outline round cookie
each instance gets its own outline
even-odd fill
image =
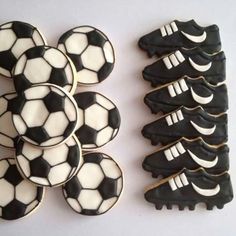
[[[98,148],[103,146],[114,138],[117,134],[119,130],[120,124],[120,115],[118,110],[114,103],[107,98],[101,94],[94,92],[82,92],[74,95],[78,108],[79,112],[79,119],[77,129],[75,133],[80,141],[83,149],[88,150]]]
[[[16,142],[18,138],[18,134],[13,124],[12,119],[12,114],[11,110],[14,103],[15,99],[17,96],[17,94],[15,93],[9,93],[2,95],[0,98],[0,146],[8,148],[14,148]]]
[[[117,163],[110,157],[105,154],[101,153],[89,153],[84,155],[84,162],[75,176],[68,182],[63,186],[63,193],[66,201],[74,211],[83,215],[99,215],[103,214],[112,208],[118,200],[121,194],[123,187],[123,175],[121,170]]]
[[[36,46],[45,45],[46,43],[44,38],[37,28],[27,23],[23,22],[16,21],[12,21],[1,25],[0,28],[0,74],[1,74],[7,77],[12,77],[12,70],[21,54],[28,49]]]
[[[115,56],[113,47],[107,36],[99,30],[93,27],[89,26],[81,26],[72,29],[64,33],[60,38],[58,42],[58,48],[68,55],[71,59],[75,65],[77,71],[78,77],[78,83],[85,85],[91,85],[99,83],[106,79],[113,69],[115,60]]]
[[[31,183],[27,180],[23,179],[18,170],[15,163],[15,159],[11,158],[8,158],[0,160],[0,218],[7,220],[13,220],[24,217],[33,212],[39,206],[42,201],[44,193],[44,188],[38,187]]]
[[[28,143],[21,140],[18,143],[16,147],[16,159],[17,165],[19,169],[23,176],[33,183],[39,186],[52,187],[60,186],[70,180],[76,173],[81,163],[81,147],[79,142],[75,135],[73,135],[64,143],[56,147],[48,149],[40,149],[35,147]]]
[[[38,47],[31,48],[24,52],[19,58],[13,71],[13,75],[15,88],[18,93],[34,85],[45,83],[49,83],[57,85],[64,88],[66,90],[71,93],[74,93],[77,85],[77,80],[74,78],[77,76],[75,67],[69,58],[62,52],[56,48],[51,47],[47,46],[36,46]]]
[[[18,96],[12,108],[13,119],[13,123],[18,133],[22,139],[36,146],[43,148],[49,148],[60,144],[66,141],[73,133],[77,127],[78,119],[78,111],[75,100],[73,98],[70,94],[58,86],[50,84],[42,84],[27,89]]]

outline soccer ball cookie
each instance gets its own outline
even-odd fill
[[[113,69],[115,60],[114,50],[111,43],[107,37],[102,32],[95,28],[90,26],[81,26],[70,30],[63,34],[60,38],[58,44],[58,48],[68,55],[74,63],[77,71],[78,77],[78,83],[85,85],[90,85],[99,83],[105,79],[106,79]]]
[[[71,95],[59,87],[51,84],[42,84],[44,85],[39,85],[26,89],[23,93],[19,94],[12,110],[13,116],[13,123],[18,133],[22,139],[36,146],[43,148],[49,148],[60,144],[64,142],[72,135],[76,128],[78,120],[78,110],[75,101]]]
[[[47,46],[39,46],[37,47],[31,48],[26,51],[22,54],[17,62],[13,72],[14,84],[17,92],[21,92],[26,89],[34,85],[45,83],[55,84],[61,87],[73,94],[76,88],[77,82],[75,78],[77,74],[74,66],[70,59],[62,52],[56,48],[51,47]]]
[[[120,168],[116,162],[110,157],[105,154],[101,153],[89,153],[84,155],[84,163],[80,168],[77,174],[68,182],[63,186],[63,193],[66,200],[72,209],[78,213],[85,215],[100,215],[106,212],[112,208],[118,200],[121,194],[123,187],[123,177],[122,172]]]
[[[13,220],[24,217],[29,214],[39,206],[43,198],[44,188],[36,186],[28,181],[23,179],[18,171],[15,163],[15,159],[11,158],[8,158],[0,160],[0,218],[7,220]]]
[[[79,120],[76,132],[75,132],[81,143],[83,149],[92,149],[100,147],[104,145],[113,139],[117,135],[120,125],[120,115],[118,110],[114,103],[107,98],[101,94],[94,92],[82,92],[74,95],[79,111]]]
[[[0,74],[1,74],[7,77],[12,77],[12,70],[21,54],[28,49],[33,47],[46,44],[44,38],[37,28],[27,23],[17,21],[13,21],[1,25],[0,28]]]
[[[75,174],[80,165],[81,161],[81,150],[80,143],[74,135],[64,143],[56,147],[48,149],[40,149],[35,147],[28,143],[21,140],[18,143],[16,147],[16,159],[18,168],[25,178],[37,185],[42,186],[49,187],[53,187],[58,186],[63,184],[72,178]]]

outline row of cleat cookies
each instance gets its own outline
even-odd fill
[[[144,102],[150,109],[153,114],[162,114],[157,120],[144,126],[142,130],[143,136],[151,140],[152,145],[163,145],[158,150],[145,158],[142,165],[144,170],[151,172],[154,178],[163,177],[160,181],[147,188],[145,192],[145,199],[155,205],[159,211],[165,204],[168,210],[177,205],[180,211],[187,207],[191,210],[195,210],[195,204],[204,203],[209,211],[215,206],[220,209],[234,197],[229,173],[229,149],[226,143],[228,140],[227,119],[228,99],[227,88],[224,82],[225,78],[225,56],[221,49],[221,43],[218,25],[213,25],[206,27],[201,27],[193,20],[182,22],[176,20],[142,37],[139,41],[139,47],[147,52],[150,57],[156,54],[159,58],[153,64],[146,67],[143,71],[143,78],[151,83],[154,88],[144,98]]]
[[[82,26],[71,29],[60,37],[57,48],[46,45],[46,40],[37,28],[27,23],[15,21],[0,25],[0,74],[13,82],[16,90],[5,94],[0,97],[0,146],[16,151],[14,157],[0,159],[0,218],[11,220],[21,218],[29,214],[39,206],[43,199],[45,187],[56,187],[61,186],[64,197],[69,206],[78,213],[85,215],[100,215],[112,208],[118,200],[123,188],[123,174],[118,164],[108,155],[93,150],[105,145],[117,135],[120,125],[120,114],[115,104],[102,94],[90,91],[74,94],[77,86],[97,84],[106,79],[114,67],[114,49],[105,34],[92,26]]]

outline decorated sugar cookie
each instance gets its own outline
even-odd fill
[[[55,84],[63,88],[69,92],[73,94],[77,84],[76,77],[76,71],[74,66],[70,59],[63,53],[59,50],[55,48],[47,46],[39,46],[37,47],[31,48],[24,52],[18,60],[14,69],[13,74],[15,88],[17,92],[21,92],[26,89],[34,85],[45,83]]]
[[[85,85],[90,85],[99,83],[106,79],[113,69],[115,60],[114,50],[111,43],[107,37],[99,30],[93,27],[89,26],[81,26],[70,30],[63,34],[60,38],[58,42],[58,48],[68,55],[74,63],[77,71],[78,79],[78,83]]]
[[[75,176],[68,182],[63,186],[63,193],[66,200],[72,209],[78,213],[85,215],[100,215],[106,212],[112,208],[118,200],[121,194],[123,187],[123,175],[121,170],[117,163],[110,157],[105,154],[101,153],[89,153],[84,155],[84,163],[80,168],[76,176]]]
[[[26,180],[24,180],[17,169],[15,162],[15,159],[11,158],[8,158],[0,160],[0,218],[7,220],[14,220],[26,216],[32,212],[37,208],[38,208],[43,198],[44,188],[38,187]]]
[[[7,148],[14,148],[15,144],[15,143],[17,140],[18,134],[13,124],[12,119],[12,114],[11,110],[17,95],[16,93],[9,93],[2,95],[0,98],[0,145]]]
[[[16,21],[12,21],[1,25],[0,28],[0,74],[1,74],[7,77],[12,77],[12,70],[21,54],[28,49],[37,46],[44,45],[46,44],[45,40],[43,36],[37,28],[27,23],[23,22]]]
[[[80,144],[77,138],[74,135],[64,143],[56,147],[48,149],[40,149],[35,147],[28,143],[21,140],[18,143],[16,147],[16,158],[17,164],[21,172],[25,178],[37,185],[42,186],[49,187],[53,187],[61,185],[71,179],[75,174],[80,165],[81,161],[81,149]]]
[[[72,135],[76,128],[78,120],[78,110],[75,101],[71,95],[59,87],[51,84],[44,84],[29,88],[17,97],[12,110],[13,116],[13,123],[18,133],[22,139],[36,146],[43,148],[49,148],[60,144],[64,142]]]
[[[94,92],[85,92],[74,95],[79,111],[79,120],[76,132],[76,134],[80,141],[83,149],[91,149],[98,148],[104,145],[110,141],[115,138],[119,130],[120,124],[120,115],[118,110],[114,103],[107,98],[101,94]]]

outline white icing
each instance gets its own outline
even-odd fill
[[[92,31],[95,29],[93,27],[85,26],[80,26],[82,27],[78,27],[72,30],[75,32],[83,33],[87,33]]]
[[[78,82],[82,84],[91,84],[98,83],[98,80],[97,73],[94,72],[86,69],[83,69],[77,73],[78,77]]]
[[[186,173],[181,173],[180,176],[180,178],[184,186],[187,186],[189,183],[185,174]]]
[[[177,175],[174,179],[177,187],[179,188],[183,187],[183,185],[179,176]]]
[[[182,63],[185,59],[181,52],[178,50],[174,53],[180,63]]]
[[[173,34],[173,33],[178,31],[178,28],[175,22],[171,22],[171,23],[164,26],[160,28],[160,30],[162,37],[164,37],[168,35],[168,36]]]
[[[68,38],[65,43],[65,47],[66,47],[68,53],[74,54],[78,54],[79,55],[84,51],[88,44],[88,42],[87,38],[85,34],[80,34],[80,33],[78,34],[73,34],[70,36]]]
[[[180,121],[184,119],[183,115],[181,110],[178,110],[176,113],[179,120]]]
[[[81,190],[78,200],[81,206],[86,209],[92,210],[96,210],[98,208],[102,201],[102,198],[100,194],[97,190]]]
[[[211,168],[215,166],[217,164],[218,160],[218,156],[215,157],[214,160],[210,161],[207,161],[199,158],[193,153],[189,150],[187,150],[192,159],[199,165],[205,168]]]
[[[2,178],[5,174],[9,166],[8,162],[7,161],[3,159],[3,160],[0,161],[0,178]]]
[[[171,97],[175,97],[176,95],[173,85],[172,84],[167,87],[170,95]]]
[[[52,88],[52,85],[51,87],[44,85],[43,86],[39,86],[31,87],[31,88],[24,91],[24,92],[26,99],[31,100],[36,99],[40,99],[46,96],[50,92],[50,88]]]
[[[75,199],[71,198],[68,198],[66,199],[69,204],[75,211],[80,212],[81,212],[81,209],[82,211],[80,204],[79,206],[79,202]]]
[[[169,126],[173,125],[173,123],[170,115],[166,116],[165,118],[168,125]]]
[[[4,51],[8,50],[12,47],[16,40],[17,39],[15,34],[11,29],[7,29],[3,30],[0,29],[0,51]]]
[[[167,160],[170,161],[175,160],[173,159],[177,157],[181,154],[185,153],[186,150],[184,148],[180,142],[178,142],[178,143],[169,148],[164,151],[164,153],[166,157]]]
[[[197,43],[201,43],[206,40],[207,35],[205,31],[202,33],[202,35],[197,36],[186,33],[182,31],[181,32],[182,34],[191,41]]]
[[[182,90],[183,91],[187,91],[188,89],[188,87],[186,83],[185,79],[181,79],[178,81],[180,86]]]
[[[179,156],[179,154],[176,147],[174,146],[173,145],[170,149],[171,152],[174,158]]]
[[[182,91],[178,82],[174,82],[173,85],[177,94],[181,94],[182,92]]]
[[[189,61],[193,68],[198,71],[200,72],[204,72],[209,70],[211,68],[212,62],[207,63],[209,64],[204,65],[200,65],[196,63],[190,58],[189,57]]]
[[[164,151],[164,153],[166,157],[167,160],[170,161],[174,159],[174,158],[170,150],[171,149],[168,149]]]
[[[103,159],[100,164],[104,172],[107,177],[115,179],[120,177],[122,174],[120,169],[114,161],[110,159]]]
[[[173,67],[170,61],[169,57],[164,57],[163,60],[164,63],[167,68],[167,69],[171,69]]]
[[[109,99],[108,99],[102,95],[97,93],[96,96],[96,101],[108,110],[110,110],[116,107],[115,106]]]
[[[179,153],[182,154],[186,152],[186,151],[183,146],[181,142],[179,142],[175,145]]]
[[[39,204],[38,200],[35,200],[27,206],[25,212],[25,214],[27,214],[33,210],[35,208],[37,208],[35,207]]]
[[[178,123],[180,121],[184,119],[183,115],[181,110],[176,111],[178,112],[172,112],[169,116],[168,114],[165,118],[168,126],[170,126],[174,124],[174,123]]]
[[[110,127],[108,126],[97,133],[96,144],[99,147],[110,141],[111,137],[115,137],[113,135],[114,130]]]
[[[214,95],[212,93],[210,96],[206,97],[199,96],[198,93],[197,95],[191,86],[190,90],[191,88],[191,93],[193,98],[197,103],[202,104],[207,104],[211,102],[213,98]]]
[[[27,49],[30,48],[34,47],[35,45],[32,39],[30,38],[23,38],[21,39],[17,39],[16,43],[14,45],[11,50],[13,54],[16,58],[19,58],[21,55],[25,50],[25,48],[21,46],[23,45],[27,45]]]
[[[30,169],[29,160],[26,159],[25,156],[21,155],[18,155],[17,158],[17,163],[20,168],[21,172],[24,173],[25,177],[28,178],[29,178],[31,173]]]
[[[168,182],[173,192],[174,191],[178,188],[177,187],[176,184],[173,178],[171,178]]]
[[[16,129],[19,134],[25,134],[25,133],[27,129],[26,125],[25,124],[20,115],[13,115],[13,122]]]
[[[170,23],[172,24],[170,24],[172,28],[173,31],[176,32],[178,31],[178,28],[175,22],[174,21]]]
[[[162,37],[165,37],[167,34],[166,30],[164,26],[163,25],[160,29],[160,30]]]
[[[171,54],[169,57],[170,60],[174,67],[175,67],[180,64],[179,63],[179,62],[176,57],[175,54]]]
[[[217,195],[220,191],[220,186],[218,183],[214,188],[210,189],[203,189],[199,187],[192,182],[193,183],[191,183],[194,190],[199,194],[203,196],[209,197]]]
[[[27,58],[25,54],[23,54],[19,59],[16,64],[14,70],[13,74],[16,75],[20,74],[24,69],[25,66],[27,61]]]
[[[12,185],[4,179],[0,179],[0,187],[1,191],[0,198],[0,206],[3,207],[5,206],[14,199],[14,186]]]
[[[204,128],[196,124],[195,122],[191,121],[190,122],[195,129],[200,133],[204,135],[209,135],[213,134],[216,128],[216,124],[215,126],[214,124],[212,128]]]
[[[68,60],[67,58],[62,52],[55,48],[51,48],[47,49],[44,55],[44,60],[45,58],[47,62],[52,66],[56,68],[64,68],[68,62]]]
[[[178,121],[178,119],[176,113],[172,113],[171,115],[173,123],[177,123]]]
[[[100,207],[99,206],[99,210],[98,210],[100,214],[101,214],[105,212],[112,206],[116,203],[117,199],[117,197],[114,197],[103,201]]]
[[[189,183],[186,177],[185,173],[181,173],[180,175],[176,175],[176,176],[170,179],[169,180],[168,182],[173,192],[174,191],[178,189],[178,188],[182,188],[183,186],[187,186]]]
[[[104,52],[106,61],[110,63],[114,63],[114,58],[115,60],[114,56],[114,52],[111,44],[108,40],[107,43],[106,41],[103,47]]]

